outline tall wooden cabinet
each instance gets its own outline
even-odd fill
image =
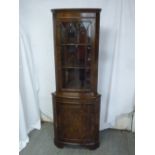
[[[56,92],[52,94],[53,98],[54,124],[54,141],[56,146],[62,147],[66,144],[73,144],[85,146],[91,149],[96,149],[99,145],[99,126],[100,104],[100,96],[97,92],[98,66],[98,55],[99,41],[100,13],[101,9],[54,9],[50,11],[53,13],[54,33],[55,62],[56,84]]]

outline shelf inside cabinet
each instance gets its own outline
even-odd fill
[[[91,68],[87,66],[62,66],[63,69],[87,69],[87,70]]]
[[[86,44],[88,43],[84,44],[86,43],[64,43],[66,44],[62,43],[61,46],[91,46],[91,44]]]

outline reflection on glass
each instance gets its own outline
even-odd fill
[[[74,23],[69,23],[69,25],[67,27],[67,41],[70,42],[75,42],[77,37],[77,34]]]
[[[81,21],[79,28],[79,43],[87,43],[87,31],[83,23]]]

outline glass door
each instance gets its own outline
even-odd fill
[[[83,20],[85,19],[78,21],[61,21],[60,24],[60,55],[61,63],[62,87],[63,89],[80,90],[90,90],[91,88],[91,67],[93,47],[92,46],[93,39],[92,38],[92,34],[93,29],[91,20]]]

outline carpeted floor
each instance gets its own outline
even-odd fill
[[[21,155],[134,155],[135,153],[135,137],[134,133],[128,131],[114,130],[110,129],[102,131],[100,134],[100,146],[98,149],[94,150],[90,150],[85,148],[79,147],[71,147],[67,146],[62,149],[57,148],[54,144],[53,141],[53,136],[54,136],[52,123],[43,123],[42,126],[41,130],[33,130],[30,134],[29,133],[30,141],[26,147],[18,154]]]

